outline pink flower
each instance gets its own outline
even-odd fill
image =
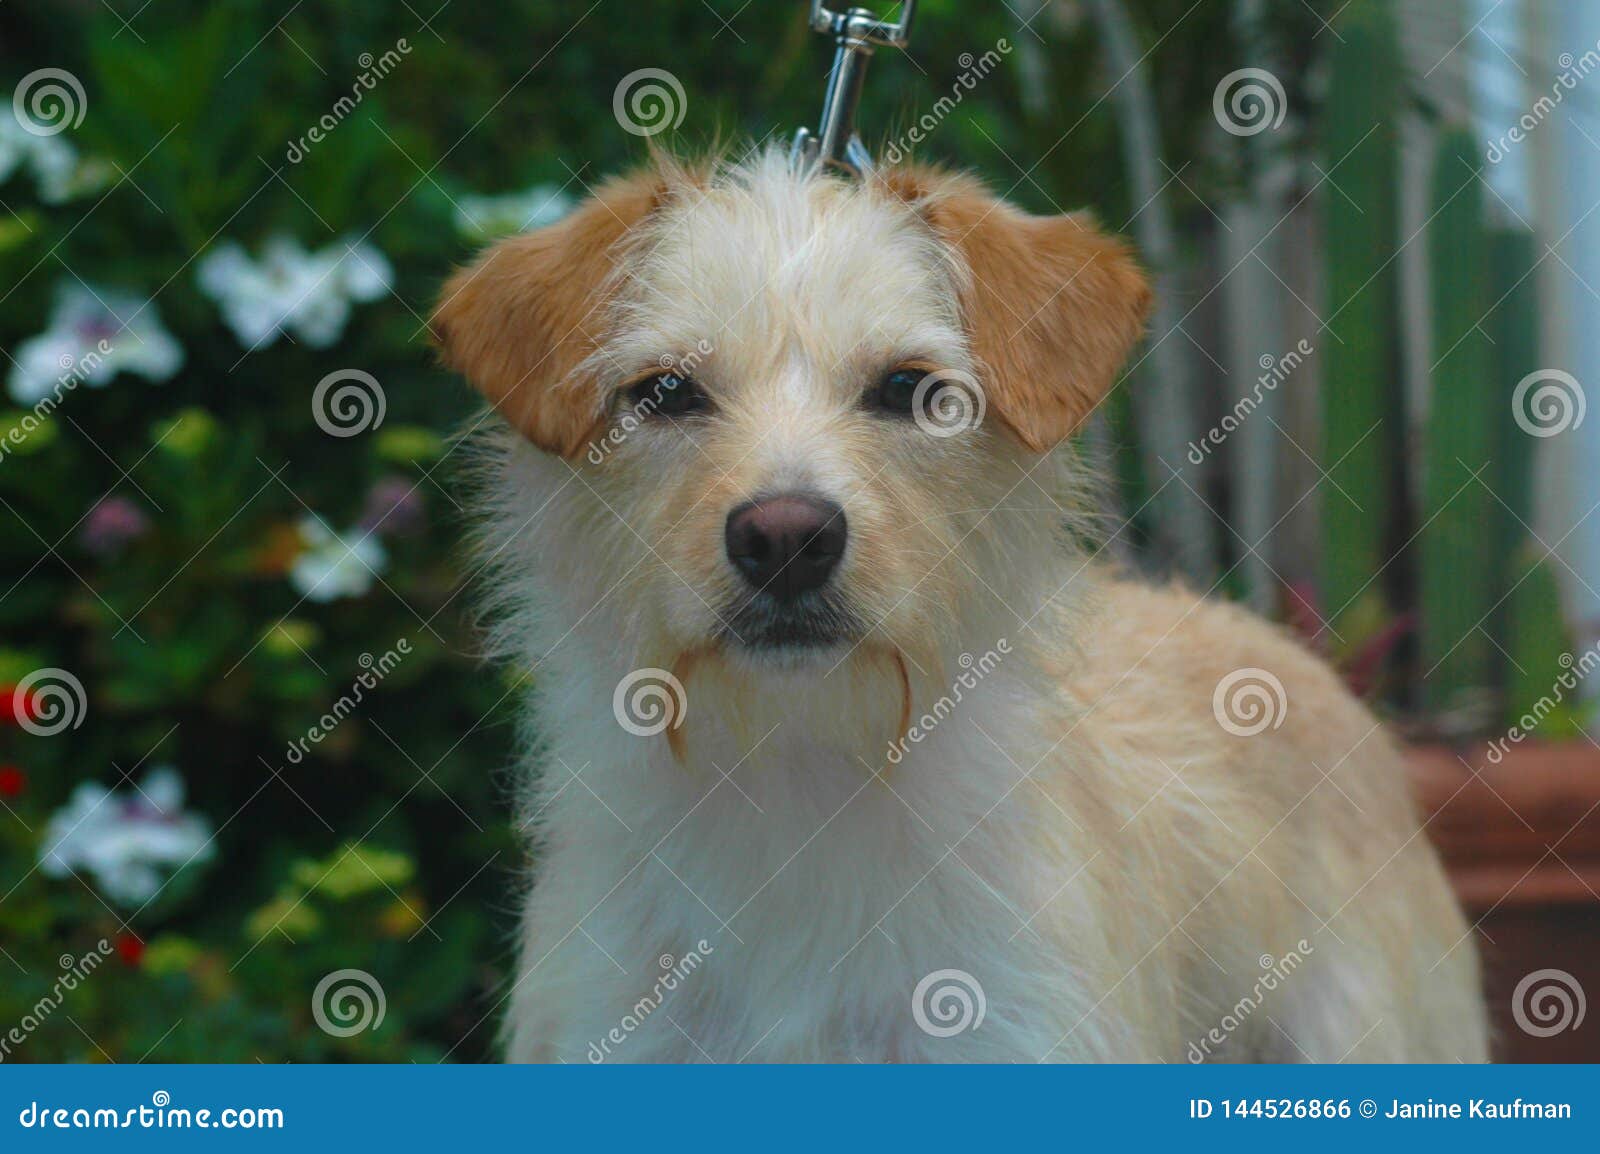
[[[89,514],[80,533],[80,542],[86,550],[103,557],[111,557],[120,552],[129,543],[143,536],[149,530],[149,519],[136,503],[124,497],[112,496],[100,501]]]
[[[368,493],[360,520],[361,528],[399,536],[406,536],[421,530],[426,512],[417,485],[398,475],[389,475],[378,480]]]

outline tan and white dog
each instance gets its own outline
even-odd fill
[[[507,427],[487,457],[485,549],[499,646],[530,687],[528,830],[536,832],[537,881],[527,896],[507,1020],[510,1058],[543,1061],[1484,1060],[1487,1043],[1475,945],[1419,823],[1395,745],[1330,670],[1279,630],[1227,604],[1130,581],[1085,558],[1071,529],[1091,483],[1064,442],[1110,387],[1143,326],[1150,290],[1127,249],[1081,217],[1024,215],[962,176],[899,168],[862,183],[796,174],[774,153],[696,170],[664,162],[605,186],[562,223],[503,242],[448,284],[435,321],[444,357],[495,405]]]

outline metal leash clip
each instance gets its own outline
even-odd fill
[[[916,0],[904,0],[898,22],[888,23],[862,7],[841,12],[823,7],[822,0],[811,0],[810,25],[814,31],[834,36],[836,49],[818,130],[798,129],[789,157],[796,171],[807,172],[819,162],[857,179],[871,173],[874,162],[856,132],[855,120],[867,66],[877,46],[904,48],[908,43]]]

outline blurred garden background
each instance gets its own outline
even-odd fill
[[[477,410],[469,392],[435,366],[425,322],[441,279],[487,239],[547,223],[655,142],[691,149],[782,140],[818,116],[830,52],[798,3],[292,0],[9,0],[0,14],[0,375],[0,969],[0,1030],[23,1024],[4,1060],[162,1061],[479,1060],[493,1056],[526,848],[510,821],[512,723],[524,679],[478,661],[456,436]],[[909,53],[879,52],[860,116],[870,145],[969,168],[1036,212],[1087,207],[1142,248],[1163,301],[1126,381],[1083,436],[1110,479],[1101,546],[1142,566],[1248,602],[1297,629],[1408,735],[1481,780],[1496,740],[1515,755],[1549,743],[1577,753],[1536,815],[1500,785],[1542,866],[1571,873],[1556,903],[1592,946],[1600,845],[1582,790],[1600,800],[1584,685],[1600,629],[1600,419],[1584,421],[1585,385],[1600,371],[1600,7],[1571,0],[924,0]],[[350,1031],[312,1010],[320,983],[353,968],[376,979],[382,1028]],[[630,121],[623,83],[644,68],[670,73],[665,124]],[[1492,915],[1523,885],[1480,875],[1468,902]],[[1471,858],[1498,813],[1448,825]]]

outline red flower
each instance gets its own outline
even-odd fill
[[[116,937],[115,948],[117,953],[124,963],[131,967],[137,967],[145,952],[146,946],[144,942],[134,934],[125,932]]]
[[[12,765],[0,766],[0,797],[17,797],[24,791],[27,781],[26,777],[21,770]]]
[[[0,726],[16,724],[26,708],[26,697],[17,693],[17,687],[14,683],[0,684]]]

